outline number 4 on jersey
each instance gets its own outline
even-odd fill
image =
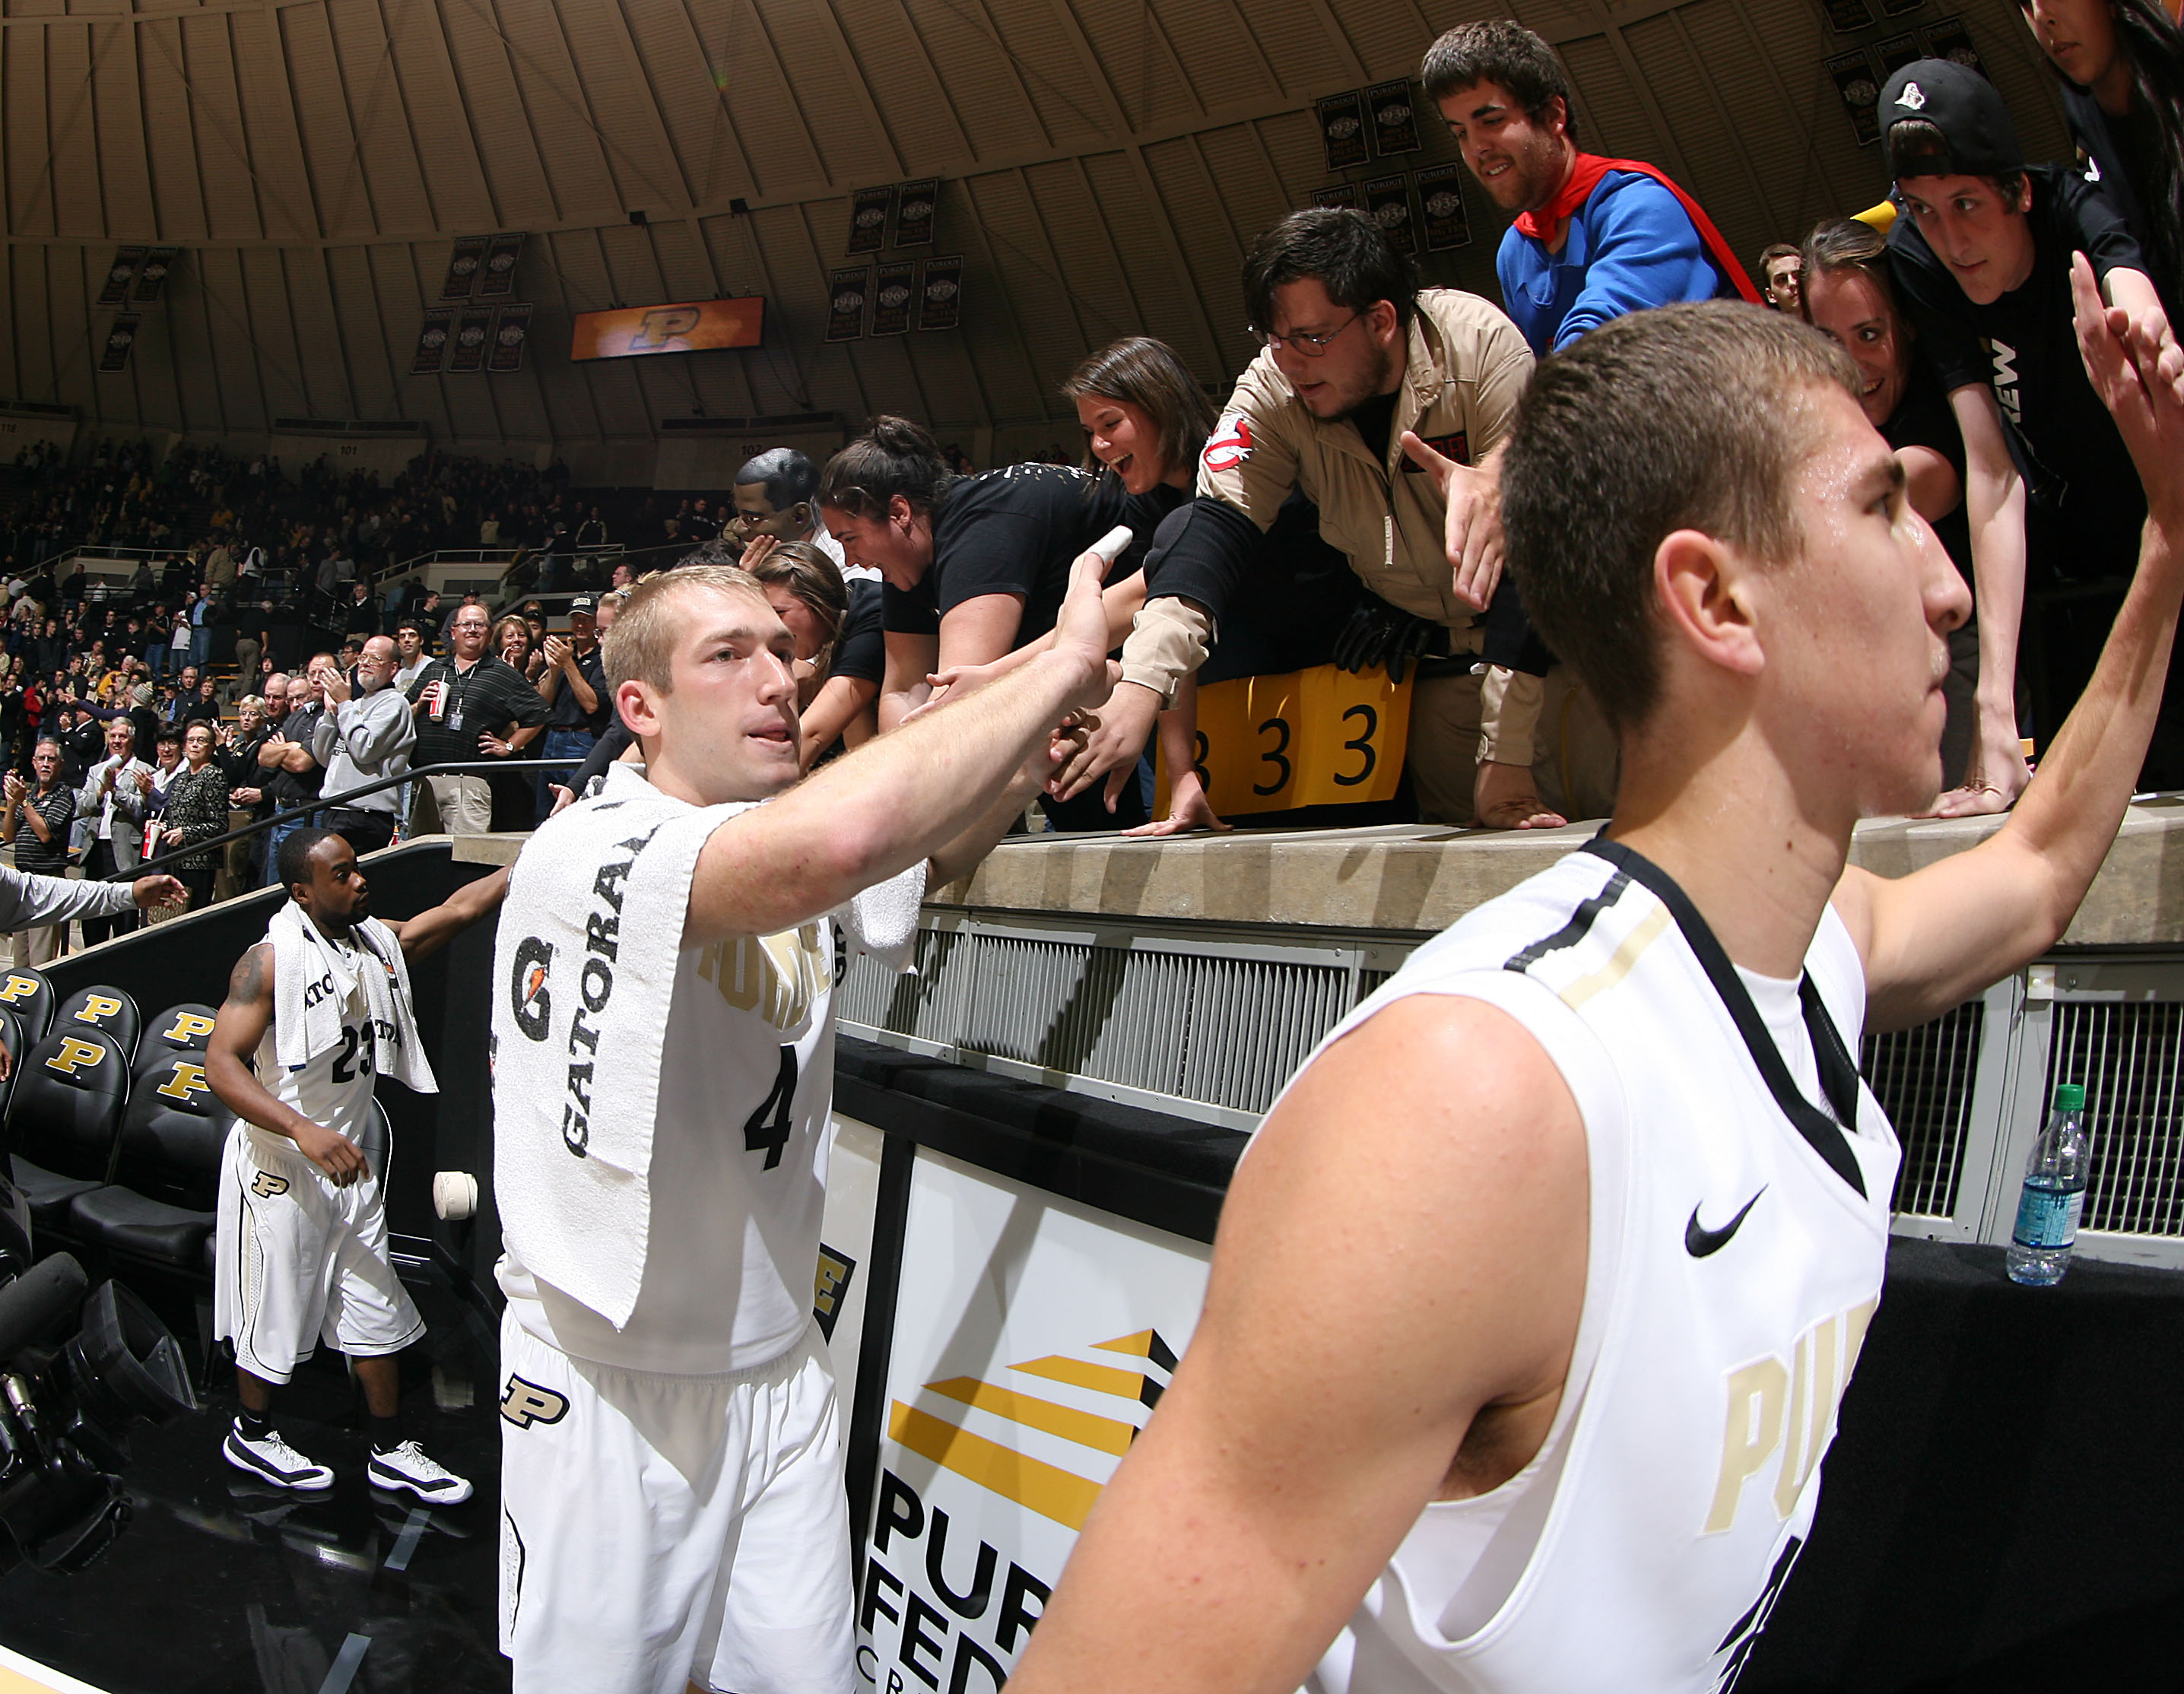
[[[744,1127],[747,1151],[765,1151],[764,1169],[772,1169],[778,1165],[791,1132],[790,1112],[798,1080],[796,1052],[793,1046],[783,1045],[779,1050],[779,1067],[773,1087]]]

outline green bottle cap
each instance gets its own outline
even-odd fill
[[[2084,1106],[2085,1090],[2082,1084],[2066,1083],[2057,1085],[2054,1095],[2055,1109],[2065,1111],[2081,1111]]]

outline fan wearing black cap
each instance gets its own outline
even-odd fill
[[[2146,506],[2140,482],[2112,420],[2086,378],[2074,336],[2070,276],[2073,253],[2086,252],[2106,298],[2167,346],[2175,344],[2138,245],[2109,202],[2076,175],[2056,165],[2026,165],[2007,104],[1984,76],[1947,60],[1920,59],[1897,71],[1879,103],[1891,172],[1905,211],[1889,235],[1892,278],[1963,428],[1981,644],[1979,728],[1964,786],[1946,810],[1992,812],[2009,806],[2028,781],[2014,714],[2015,660],[2029,564],[2034,584],[2114,582],[2117,599],[2068,602],[2042,620],[2047,698],[2034,701],[2040,738],[2051,735],[2089,677],[2125,582],[2135,567]],[[2184,786],[2184,695],[2172,688],[2142,774],[2142,785]],[[2005,418],[2023,450],[2023,473],[2003,443]]]
[[[549,635],[543,645],[546,665],[536,687],[548,705],[542,755],[546,760],[588,757],[611,716],[610,699],[596,633],[598,600],[591,594],[580,594],[570,605],[571,634],[567,637]],[[538,816],[543,819],[553,812],[556,797],[551,790],[557,777],[566,777],[565,772],[543,772],[538,780]]]

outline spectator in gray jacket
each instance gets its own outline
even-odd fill
[[[406,772],[415,733],[409,705],[399,691],[389,686],[398,662],[392,639],[376,635],[365,644],[355,672],[355,689],[340,670],[329,666],[323,679],[326,708],[314,732],[313,755],[326,769],[321,794],[331,803],[325,814],[326,826],[343,836],[359,856],[392,844],[401,791],[392,787],[347,800],[348,792],[371,782]]]
[[[100,880],[116,872],[132,872],[142,858],[143,833],[154,791],[154,769],[136,756],[134,725],[125,716],[109,721],[106,732],[107,758],[91,766],[78,795],[77,814],[90,823],[84,872],[86,879]],[[89,907],[83,916],[83,938],[87,946],[136,928],[135,917],[125,903],[120,908]]]

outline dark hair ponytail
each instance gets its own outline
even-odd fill
[[[816,496],[818,503],[859,516],[884,516],[894,497],[902,496],[914,510],[931,512],[938,508],[953,477],[933,437],[920,425],[902,417],[883,415],[870,419],[866,432],[835,454],[822,476]]]

